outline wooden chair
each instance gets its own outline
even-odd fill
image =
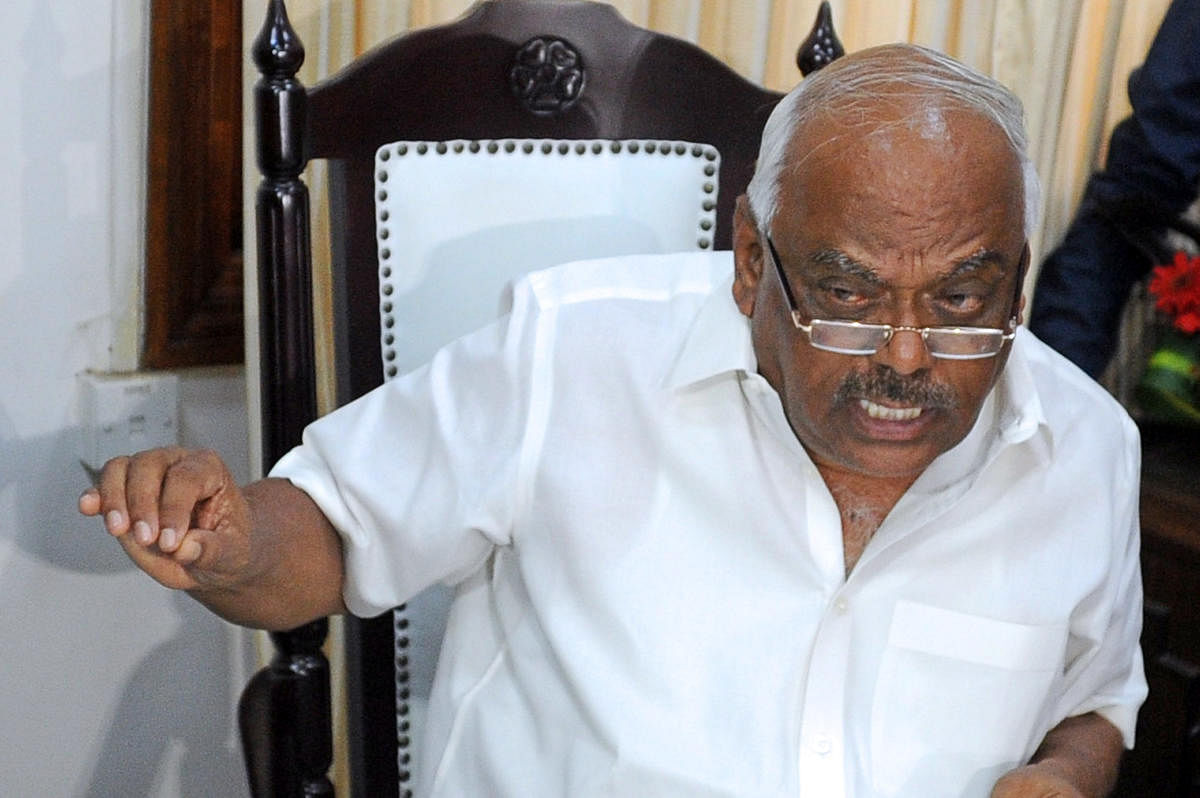
[[[495,0],[480,3],[455,23],[405,34],[364,55],[334,77],[308,90],[294,78],[304,55],[281,0],[270,0],[265,24],[252,50],[262,76],[255,89],[259,164],[264,176],[257,198],[264,463],[272,463],[299,441],[303,427],[317,416],[313,350],[308,196],[300,174],[310,159],[327,159],[330,185],[339,403],[374,389],[413,354],[415,343],[387,326],[406,311],[394,292],[406,266],[396,263],[415,246],[402,229],[421,208],[396,198],[423,197],[434,183],[409,168],[432,156],[546,155],[534,169],[561,168],[548,162],[615,154],[652,161],[693,160],[699,179],[692,228],[657,246],[694,246],[729,249],[733,201],[751,176],[761,127],[780,95],[751,84],[691,43],[632,26],[604,3]],[[323,621],[273,637],[279,650],[270,666],[255,676],[243,695],[240,716],[250,779],[254,795],[330,795],[331,740],[328,665],[321,651],[327,625]],[[353,793],[368,796],[411,795],[412,705],[420,690],[417,671],[436,659],[437,630],[428,631],[406,605],[389,617],[348,621],[349,736]],[[841,53],[825,5],[797,60],[803,72],[819,67]],[[549,213],[560,203],[560,195],[522,191],[520,177],[504,191],[510,205],[541,205]],[[525,249],[560,255],[542,229]],[[588,181],[609,167],[592,164],[570,178]],[[480,169],[490,176],[496,171],[492,160]],[[574,193],[592,193],[596,186],[582,185]]]

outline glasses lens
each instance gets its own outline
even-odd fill
[[[989,357],[998,353],[1005,339],[1003,331],[997,329],[979,328],[928,328],[925,332],[925,341],[930,352],[938,357],[953,359],[969,359]]]
[[[890,328],[885,325],[864,324],[856,322],[844,322],[815,319],[811,322],[810,339],[813,346],[828,351],[845,354],[863,355],[876,353],[887,341]]]

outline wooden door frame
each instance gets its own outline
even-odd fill
[[[147,368],[170,368],[243,362],[242,205],[242,0],[151,0],[147,165],[145,309],[145,334],[140,366]]]

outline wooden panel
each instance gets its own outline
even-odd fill
[[[1142,500],[1141,504],[1143,580],[1146,599],[1146,624],[1142,638],[1150,694],[1139,716],[1136,748],[1127,756],[1116,795],[1122,798],[1200,798],[1200,787],[1197,783],[1197,723],[1200,719],[1200,586],[1200,450],[1200,432],[1144,427]]]
[[[241,138],[241,0],[151,0],[151,66],[149,107],[145,308],[146,332],[142,364],[152,369],[242,362],[243,356]]]

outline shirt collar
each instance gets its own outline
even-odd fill
[[[731,272],[724,279],[717,281],[698,312],[689,330],[678,357],[667,374],[664,383],[671,390],[683,390],[721,375],[739,372],[754,373],[757,368],[757,361],[753,350],[748,319],[740,312],[732,297],[733,276]]]
[[[1041,453],[1048,457],[1051,453],[1052,435],[1028,358],[1027,349],[1033,345],[1031,334],[1024,327],[1018,327],[1007,364],[993,392],[997,397],[999,417],[998,422],[999,434],[1004,443],[1018,443],[1038,437],[1044,445]]]

